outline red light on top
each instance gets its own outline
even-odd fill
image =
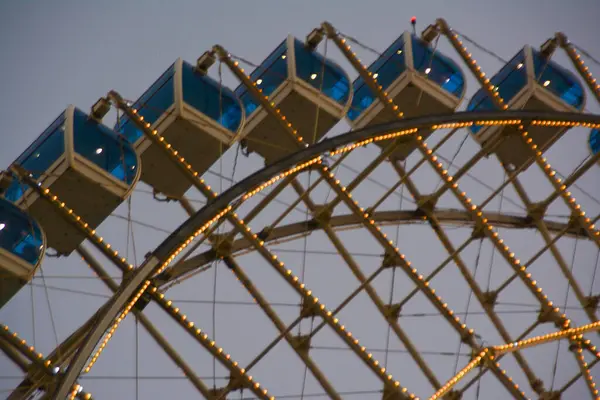
[[[416,24],[416,16],[412,16],[410,20],[411,24],[414,24],[412,25]]]

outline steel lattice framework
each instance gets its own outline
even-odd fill
[[[225,399],[229,392],[244,388],[260,399],[275,398],[249,372],[278,342],[286,341],[329,398],[343,398],[311,354],[311,339],[325,326],[379,379],[385,400],[416,398],[409,382],[392,375],[338,318],[341,311],[360,293],[366,294],[393,335],[400,341],[431,387],[430,398],[457,399],[489,371],[515,399],[528,399],[532,391],[542,398],[556,399],[582,376],[593,398],[599,397],[590,371],[600,358],[592,332],[600,330],[597,314],[598,296],[586,296],[556,243],[564,235],[588,241],[600,249],[600,232],[594,225],[600,216],[588,217],[568,189],[600,160],[600,153],[590,158],[565,179],[560,178],[528,133],[528,128],[550,126],[600,128],[600,116],[583,113],[551,113],[510,110],[455,34],[443,20],[436,21],[436,33],[446,36],[499,109],[493,112],[458,112],[453,114],[406,119],[346,43],[345,39],[327,22],[319,30],[337,45],[382,103],[398,116],[398,121],[356,130],[307,146],[283,114],[257,88],[226,50],[216,45],[212,52],[244,83],[268,113],[279,121],[298,144],[298,151],[254,173],[219,195],[212,190],[195,169],[114,90],[104,98],[133,121],[154,144],[162,150],[207,200],[207,205],[196,211],[186,199],[179,200],[190,217],[136,268],[120,255],[79,216],[48,189],[38,186],[28,173],[17,166],[12,169],[87,237],[90,243],[121,270],[125,277],[119,286],[85,247],[78,248],[79,254],[114,294],[92,317],[45,358],[5,326],[0,331],[0,347],[27,375],[8,399],[24,398],[38,389],[46,390],[46,398],[91,398],[76,381],[81,374],[89,372],[126,316],[132,312],[205,399]],[[201,270],[217,260],[224,264],[243,286],[278,331],[278,336],[247,365],[240,365],[164,294],[170,285]],[[519,138],[530,150],[530,156],[553,189],[543,201],[532,202],[520,178],[521,170],[502,166],[507,178],[477,205],[460,187],[461,180],[506,138],[483,146],[452,174],[438,151],[460,129],[474,125],[517,127]],[[303,281],[298,273],[273,246],[307,236],[320,231],[360,285],[333,308],[329,308]],[[423,296],[472,354],[471,361],[454,376],[440,376],[422,354],[399,318],[402,308],[415,296]],[[142,312],[150,301],[163,310],[230,373],[230,383],[219,389],[210,388]],[[456,268],[501,341],[484,345],[478,338],[477,332],[455,313],[433,286],[432,279],[451,266]],[[523,352],[528,348],[563,339],[568,341],[579,371],[565,387],[551,391]],[[399,242],[386,233],[386,226],[428,224],[446,252],[446,259],[426,276],[419,265],[412,265]],[[288,284],[289,288],[302,300],[301,312],[292,323],[287,323],[258,288],[243,260],[246,254],[256,255]],[[561,310],[537,282],[528,267],[549,251],[589,322],[575,327],[566,310]],[[506,325],[496,307],[500,293],[516,280],[529,292],[539,307],[539,315],[526,330],[515,336]],[[510,269],[511,275],[495,289],[487,289],[478,282],[461,253],[475,241],[488,242]],[[382,253],[380,265],[370,274],[353,255],[341,235],[346,229],[366,232]],[[545,244],[528,260],[522,262],[502,238],[499,228],[537,230]],[[402,301],[387,302],[374,286],[375,277],[388,270],[401,271],[415,287]],[[365,204],[355,190],[383,165],[391,167],[398,177],[384,194]],[[335,170],[358,151],[380,141],[389,144],[346,182],[341,182]],[[513,188],[526,209],[526,215],[490,211],[489,204],[509,185]],[[596,97],[600,102],[600,89],[573,47],[561,34],[553,43],[564,48]],[[411,168],[389,158],[393,151],[408,140],[413,141],[422,158]],[[382,209],[383,205],[402,185],[415,201],[414,211]],[[423,194],[415,177],[417,169],[428,166],[442,183],[435,191]],[[565,224],[546,218],[547,208],[555,201],[564,201],[572,216]],[[278,214],[271,210],[280,193],[293,191],[296,199]],[[469,227],[471,234],[458,246],[448,231],[449,226]],[[293,330],[306,318],[320,321],[308,334],[293,334]],[[288,215],[300,204],[309,213],[307,220],[288,222]],[[443,137],[432,148],[419,133],[430,130]],[[320,205],[314,194],[321,189],[333,193],[333,198]],[[249,225],[267,213],[271,222],[254,231]],[[460,205],[454,208],[437,206],[443,196],[454,198]],[[500,362],[510,353],[516,362],[514,369],[505,370]],[[532,336],[534,329],[545,323],[552,325],[551,332]],[[525,377],[529,387],[520,387],[511,376],[516,373]],[[65,369],[57,375],[55,367]],[[193,254],[202,245],[205,250]]]

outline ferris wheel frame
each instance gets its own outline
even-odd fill
[[[505,111],[460,113],[402,120],[358,130],[321,142],[301,150],[253,174],[217,197],[208,196],[209,202],[205,207],[195,213],[169,236],[138,268],[129,272],[113,297],[79,330],[69,337],[73,351],[77,349],[64,374],[60,375],[52,396],[62,398],[69,393],[86,362],[113,321],[120,320],[119,314],[125,307],[128,312],[143,295],[148,286],[159,280],[159,275],[193,238],[209,229],[255,193],[277,181],[278,177],[305,169],[325,161],[325,156],[349,151],[372,142],[374,138],[388,136],[396,139],[401,131],[407,134],[418,133],[419,129],[430,132],[440,128],[468,126],[477,122],[491,125],[516,124],[524,126],[535,121],[567,127],[580,126],[597,128],[600,124],[600,117],[596,115],[573,113],[509,111],[507,105],[492,97],[499,109]],[[445,21],[440,19],[423,36],[429,42],[439,33],[446,36],[485,90],[489,91],[483,74],[453,31],[448,26]],[[600,100],[600,92],[592,88],[591,75],[583,66],[577,63],[578,55],[562,34],[558,34],[550,53],[559,45],[566,50],[574,65],[585,79],[596,98]],[[360,61],[350,52],[350,48],[329,23],[323,23],[321,30],[334,41],[363,77],[366,73]],[[230,67],[234,65],[226,51],[218,46],[213,49]],[[388,95],[378,89],[374,81],[366,80],[385,104]],[[245,85],[249,84],[248,78],[234,71]],[[482,149],[478,154],[480,159],[488,144],[484,144]],[[549,199],[558,197],[558,192],[554,191]],[[115,96],[120,97],[116,92],[111,92],[108,97]],[[600,155],[596,154],[591,159],[597,161]],[[47,391],[46,398],[52,395]],[[179,168],[185,173],[185,168]]]
[[[573,113],[559,113],[505,110],[492,112],[460,112],[449,115],[430,116],[396,121],[349,132],[323,141],[299,151],[254,173],[218,196],[188,219],[157,247],[145,261],[127,277],[117,291],[94,318],[94,323],[90,328],[59,382],[52,396],[56,398],[65,398],[84,367],[86,362],[111,324],[130,299],[156,271],[157,267],[164,263],[193,234],[212,220],[216,222],[215,218],[233,203],[239,202],[241,197],[264,182],[311,159],[324,155],[341,147],[360,142],[378,136],[411,129],[428,128],[447,125],[494,121],[500,122],[517,120],[524,124],[534,121],[545,121],[586,126],[600,126],[600,115]],[[600,153],[593,158],[600,159]]]

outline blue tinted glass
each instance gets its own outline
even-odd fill
[[[137,109],[139,114],[143,116],[146,121],[152,124],[161,117],[174,102],[174,88],[173,84],[174,70],[174,63],[132,106]],[[126,117],[122,117],[116,127],[115,125],[115,130],[125,136],[131,143],[135,143],[144,134]]]
[[[416,36],[412,35],[412,53],[414,66],[415,70],[427,75],[428,79],[436,83],[445,90],[457,97],[460,97],[464,88],[464,77],[459,67],[454,62],[437,51],[434,53],[429,45]]]
[[[28,171],[37,179],[51,167],[64,153],[64,127],[65,117],[64,112],[27,148],[27,149],[22,155],[18,157],[15,163],[20,165]],[[11,201],[15,202],[23,196],[26,186],[15,179],[3,195]]]
[[[236,131],[241,123],[241,107],[239,103],[231,90],[223,86],[219,89],[219,84],[209,77],[194,72],[194,67],[188,63],[183,62],[182,73],[183,99],[189,105],[218,122],[226,128],[232,131]]]
[[[533,49],[534,68],[536,81],[541,84],[552,93],[560,98],[568,104],[580,110],[583,108],[584,96],[583,88],[575,76],[565,69],[544,57],[537,51]]]
[[[10,185],[3,194],[4,198],[12,202],[16,202],[21,199],[25,192],[28,188],[26,184],[21,182],[17,180],[15,176],[11,174],[13,179]]]
[[[296,75],[303,80],[330,98],[343,105],[347,102],[349,94],[349,82],[343,70],[337,65],[326,59],[320,54],[315,51],[311,51],[300,41],[295,38],[295,51]]]
[[[105,126],[89,118],[86,114],[75,108],[73,124],[73,131],[74,135],[73,139],[75,152],[92,162],[118,179],[130,185],[135,177],[137,168],[138,168],[136,155],[131,145],[128,141]]]
[[[261,64],[250,74],[251,80],[257,84],[257,88],[261,89],[263,95],[270,96],[280,85],[284,83],[288,76],[287,63],[287,48],[286,41],[283,41]],[[259,105],[256,99],[247,91],[246,86],[242,84],[235,89],[235,93],[241,101],[245,109],[247,118],[253,111],[257,109]]]
[[[388,47],[380,57],[367,68],[377,80],[379,85],[386,89],[406,70],[403,36],[400,36],[392,45]],[[354,91],[352,105],[347,115],[350,120],[354,120],[365,110],[372,104],[376,97],[365,83],[362,78],[357,78],[353,84]]]
[[[595,129],[590,132],[589,140],[589,144],[592,152],[594,155],[600,152],[600,130]]]
[[[489,81],[495,86],[500,96],[507,103],[526,86],[527,82],[526,68],[524,64],[524,51],[522,50],[495,75]],[[472,98],[467,107],[467,111],[487,111],[496,109],[494,104],[491,100],[486,91],[479,89]],[[477,132],[483,127],[474,125],[470,128],[473,133]]]
[[[40,228],[29,216],[19,209],[5,200],[0,200],[0,247],[33,265],[36,265],[42,254],[43,248],[43,238]]]

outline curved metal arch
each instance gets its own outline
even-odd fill
[[[154,273],[156,266],[161,264],[166,260],[190,237],[202,226],[246,192],[279,173],[305,161],[341,146],[363,140],[374,136],[416,128],[430,128],[434,125],[457,123],[470,123],[474,121],[497,121],[520,120],[525,123],[535,120],[544,120],[560,122],[574,122],[588,124],[600,124],[600,115],[589,114],[521,111],[512,111],[475,112],[461,112],[448,115],[436,115],[395,121],[349,132],[323,141],[292,154],[287,157],[256,172],[224,192],[197,212],[167,237],[130,277],[124,280],[116,294],[107,302],[79,348],[57,386],[51,398],[66,398],[71,387],[83,369],[88,358],[112,322],[135,292],[141,288],[146,280]]]
[[[208,251],[196,255],[178,264],[156,277],[155,284],[164,285],[213,261],[215,257],[214,251]],[[317,224],[311,224],[310,219],[308,222],[302,221],[274,228],[265,240],[266,243],[290,240],[297,236],[306,234],[323,229]],[[400,210],[398,211],[377,211],[370,216],[380,225],[399,225],[415,223],[422,220],[422,215],[416,210]],[[535,229],[535,225],[526,216],[489,212],[485,214],[490,222],[495,226],[511,229]],[[475,225],[468,212],[457,209],[437,209],[434,214],[443,224],[448,225],[474,227]],[[569,224],[553,221],[544,221],[549,231],[553,233],[564,232],[564,235],[580,238],[589,238],[586,234],[576,227]],[[334,230],[360,228],[360,218],[353,214],[332,216],[329,222]],[[241,238],[232,243],[232,254],[236,254],[250,249],[252,245],[247,239]]]
[[[560,122],[575,122],[584,124],[600,124],[600,115],[592,114],[544,112],[537,112],[516,110],[514,111],[468,112],[459,112],[451,114],[428,116],[394,121],[388,123],[370,126],[342,134],[318,143],[290,155],[250,175],[230,188],[214,199],[188,219],[161,243],[153,253],[158,259],[166,259],[171,252],[182,242],[181,238],[188,237],[214,215],[251,189],[281,172],[314,157],[342,146],[363,140],[374,136],[416,128],[430,128],[434,125],[457,123],[466,123],[476,121],[504,121],[517,119],[526,122],[537,120],[546,120]]]

